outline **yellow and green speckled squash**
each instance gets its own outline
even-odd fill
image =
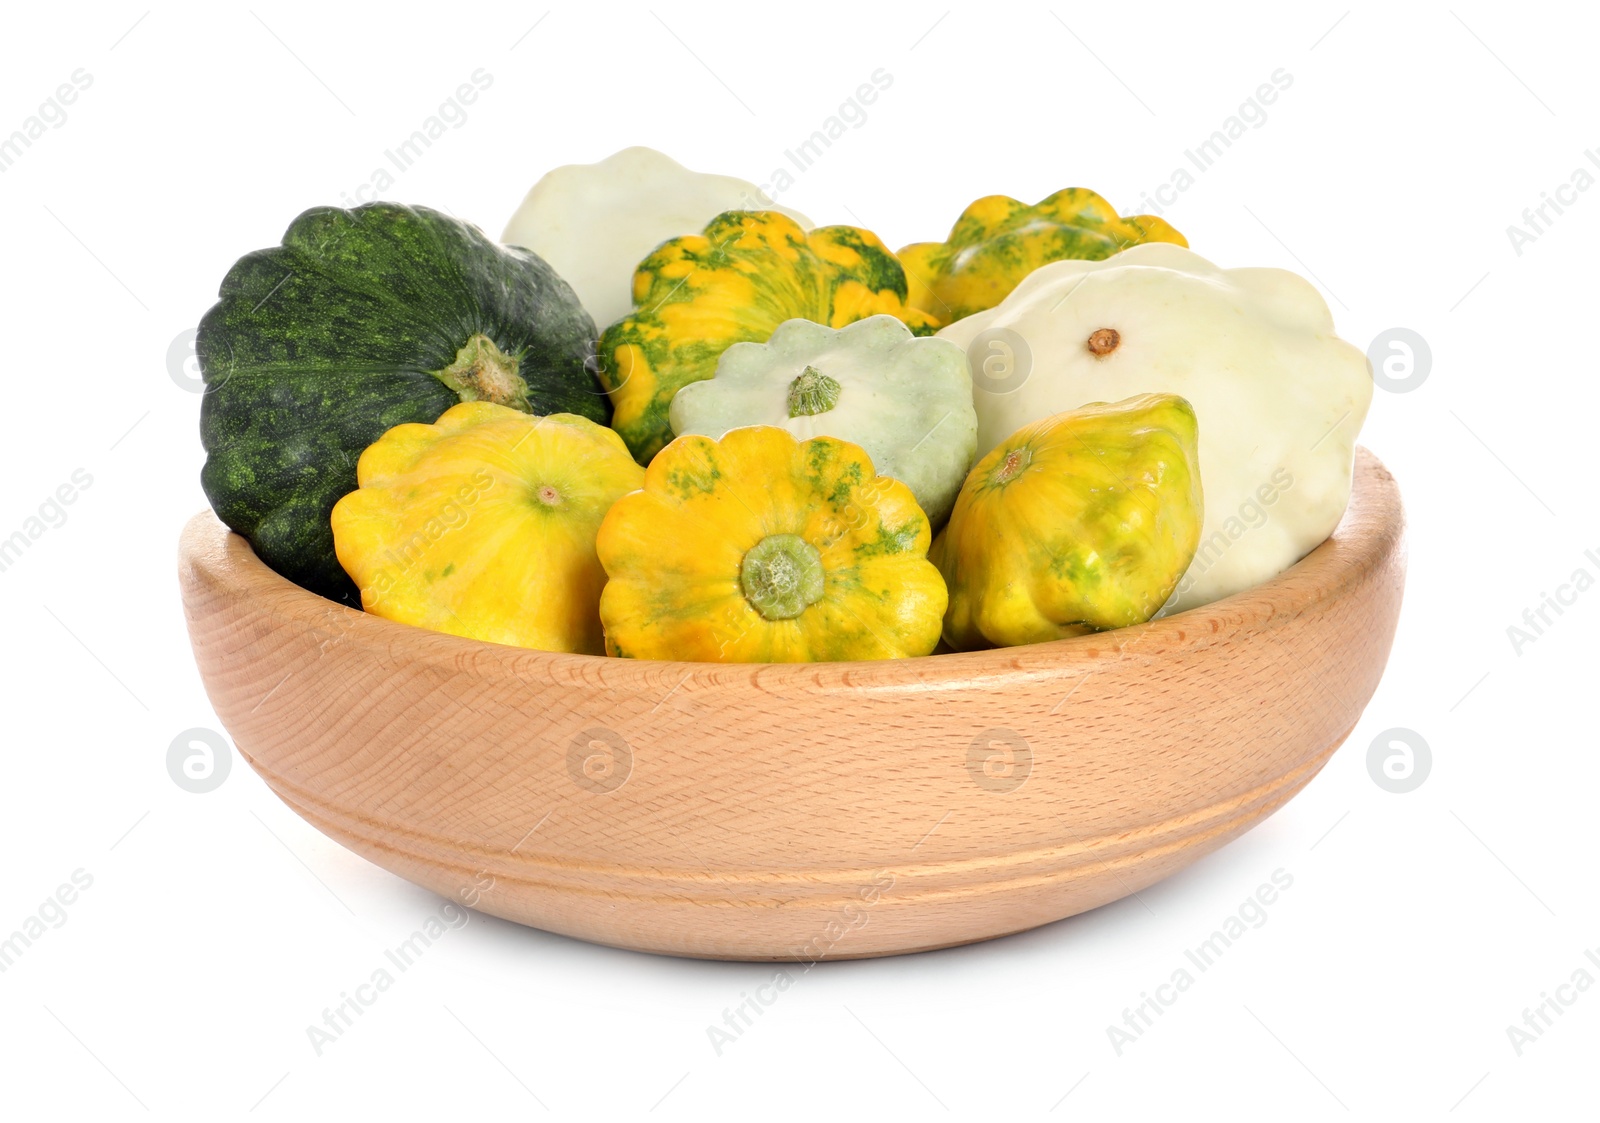
[[[1034,643],[1140,623],[1158,611],[1176,587],[1197,549],[1203,516],[1196,415],[1185,398],[1151,393],[1113,404],[1097,403],[1025,426],[990,451],[969,473],[949,521],[930,553],[950,587],[943,637],[956,650]]]
[[[341,498],[330,516],[338,560],[359,587],[365,610],[389,619],[470,638],[539,649],[601,654],[605,651],[597,604],[606,577],[596,555],[595,540],[603,516],[618,497],[641,486],[644,474],[614,432],[578,415],[558,413],[538,418],[491,402],[468,402],[447,409],[435,423],[395,425],[364,451],[357,465],[359,489]]]
[[[600,601],[608,653],[623,657],[728,662],[789,662],[875,659],[927,655],[936,645],[947,600],[944,581],[925,555],[930,541],[929,523],[905,484],[877,474],[860,446],[826,436],[800,442],[778,426],[733,429],[718,440],[696,435],[679,437],[654,458],[646,472],[644,488],[618,500],[601,524],[597,551],[609,577]]]
[[[633,280],[634,313],[607,327],[600,342],[601,376],[615,409],[613,425],[642,464],[673,438],[667,412],[674,393],[684,385],[712,377],[721,353],[736,342],[766,342],[776,327],[788,319],[806,319],[835,329],[876,314],[894,315],[922,336],[939,327],[935,318],[906,305],[907,276],[895,256],[869,231],[847,226],[822,227],[808,233],[786,215],[772,211],[728,211],[711,220],[702,234],[674,238],[662,244],[639,265]]]
[[[1187,246],[1185,237],[1161,218],[1150,216],[1121,217],[1103,197],[1086,188],[1067,188],[1031,206],[1001,194],[976,200],[962,213],[945,242],[912,244],[898,253],[908,278],[910,304],[936,317],[942,326],[999,304],[1026,275],[1045,263],[1063,259],[1102,260],[1128,247],[1147,242],[1164,242]]]

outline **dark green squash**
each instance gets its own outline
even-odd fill
[[[349,210],[316,207],[294,220],[280,245],[241,257],[222,281],[219,301],[200,321],[196,349],[206,387],[201,410],[201,437],[208,455],[201,485],[221,520],[248,539],[268,566],[306,588],[359,608],[359,595],[336,559],[329,516],[335,501],[356,488],[356,463],[363,450],[396,424],[434,422],[450,405],[484,399],[537,414],[574,413],[606,425],[611,407],[594,370],[595,326],[568,284],[535,253],[494,243],[473,226],[427,208],[375,202]]]

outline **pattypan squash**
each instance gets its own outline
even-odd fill
[[[631,311],[631,282],[638,263],[661,243],[676,236],[698,232],[720,212],[737,209],[779,210],[806,230],[813,224],[800,213],[778,206],[756,185],[734,177],[694,172],[654,149],[635,145],[593,164],[565,165],[548,172],[530,190],[504,230],[501,241],[530,249],[550,263],[572,286],[595,322],[603,327]]]
[[[1195,553],[1204,508],[1198,462],[1196,417],[1191,405],[1178,396],[1155,394],[1134,397],[1115,404],[1099,403],[1025,425],[987,453],[967,477],[947,526],[931,552],[950,590],[943,637],[956,650],[1034,643],[1145,622],[1164,605]]]
[[[980,455],[993,448],[1022,425],[1091,403],[1146,392],[1176,393],[1192,403],[1200,425],[1200,468],[1206,491],[1205,521],[1199,548],[1169,610],[1185,610],[1248,588],[1287,568],[1328,537],[1343,515],[1351,489],[1354,443],[1373,395],[1370,367],[1363,351],[1336,337],[1329,308],[1312,284],[1287,271],[1265,268],[1225,270],[1175,244],[1135,245],[1104,261],[1058,261],[1032,272],[1000,305],[945,327],[939,335],[967,349],[973,363]],[[983,370],[990,366],[1007,376],[992,382]]]
[[[390,429],[361,455],[357,469],[360,487],[334,505],[331,522],[339,560],[360,588],[365,611],[396,621],[481,640],[547,650],[602,654],[605,646],[597,607],[605,577],[594,542],[603,516],[617,498],[641,485],[644,474],[614,432],[578,415],[560,414],[535,417],[485,401],[452,406],[434,424],[403,424]]]
[[[904,248],[898,254],[907,272],[911,304],[949,323],[998,304],[1026,275],[1045,263],[1065,259],[1100,260],[1138,243],[1163,242],[1186,246],[1185,237],[1161,218],[1144,215],[1123,217],[1099,194],[1081,187],[1060,190],[1033,206],[1001,194],[976,200],[961,214],[945,243],[918,243]]]
[[[538,414],[571,412],[606,423],[609,405],[591,366],[595,325],[566,283],[543,260],[526,250],[498,245],[471,225],[427,208],[377,202],[353,209],[315,208],[294,219],[279,246],[248,254],[235,263],[221,283],[220,300],[200,321],[195,347],[206,388],[200,411],[201,438],[207,453],[201,483],[219,519],[249,540],[257,555],[275,571],[313,591],[355,606],[358,594],[336,559],[328,512],[339,498],[356,487],[356,458],[386,430],[399,423],[430,423],[459,402],[483,400]]]
[[[975,454],[977,425],[966,352],[944,339],[915,338],[903,322],[889,315],[875,315],[838,330],[805,320],[789,320],[778,326],[766,343],[736,343],[722,353],[713,379],[685,385],[673,399],[669,411],[673,431],[719,438],[730,429],[755,424],[778,425],[803,440],[816,436],[833,436],[862,446],[880,473],[907,483],[934,527],[942,526]]]
[[[808,233],[789,217],[773,211],[730,211],[713,218],[702,233],[675,238],[660,246],[639,264],[633,283],[634,313],[606,328],[599,345],[602,375],[615,409],[613,425],[644,464],[672,437],[667,410],[674,394],[686,384],[713,377],[719,356],[735,342],[765,342],[780,323],[797,317],[837,328],[878,313],[896,316],[921,334],[931,334],[937,322],[905,304],[906,279],[899,262],[872,232],[847,226],[822,227]]]
[[[675,439],[648,465],[643,489],[620,498],[601,524],[597,551],[609,577],[599,604],[609,654],[625,657],[724,662],[789,662],[875,659],[927,655],[936,647],[946,603],[945,583],[926,557],[930,525],[905,484],[878,474],[861,447],[826,436],[801,442],[781,427],[755,426],[731,430],[719,442],[696,434]]]

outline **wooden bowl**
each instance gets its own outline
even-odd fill
[[[784,665],[633,661],[520,649],[437,634],[346,609],[276,576],[207,511],[192,519],[182,534],[179,575],[192,643],[208,694],[242,755],[290,807],[325,834],[390,871],[456,901],[535,927],[619,947],[710,959],[777,960],[866,957],[945,947],[1013,933],[1079,913],[1140,890],[1210,853],[1280,807],[1315,775],[1355,725],[1386,664],[1404,588],[1403,510],[1394,480],[1373,455],[1358,449],[1352,504],[1334,535],[1289,571],[1245,593],[1143,626],[1034,646],[897,661]]]

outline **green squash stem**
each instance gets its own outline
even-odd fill
[[[790,418],[818,415],[832,410],[837,404],[841,390],[841,383],[809,365],[790,384],[788,399],[788,414]]]
[[[741,566],[741,584],[744,597],[767,620],[791,620],[822,598],[826,582],[819,551],[797,534],[778,534],[765,537],[745,554]]]
[[[448,366],[434,373],[437,378],[460,396],[462,402],[481,400],[511,407],[524,412],[531,412],[527,384],[518,372],[519,364],[517,358],[507,355],[486,335],[479,333],[469,338]]]

